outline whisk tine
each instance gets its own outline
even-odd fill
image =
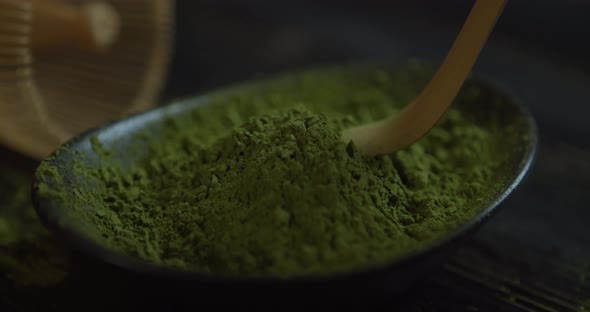
[[[29,38],[23,38],[22,36],[12,35],[7,35],[0,33],[0,47],[3,45],[24,46],[22,47],[27,46],[30,42],[31,41],[27,39]]]
[[[19,69],[9,70],[4,70],[0,71],[0,82],[13,81],[17,81],[31,78],[32,74],[32,70],[29,68],[17,68]]]
[[[7,24],[24,21],[30,21],[31,19],[31,15],[29,12],[25,11],[17,11],[9,9],[4,8],[0,5],[0,18],[3,22]]]
[[[5,70],[1,67],[3,67],[27,66],[32,64],[32,58],[28,55],[22,55],[24,56],[8,58],[6,57],[0,57],[0,70]]]
[[[13,46],[11,47],[4,45],[0,47],[0,56],[11,56],[20,57],[25,56],[29,54],[29,51],[27,47],[18,47]]]
[[[4,29],[2,30],[9,32],[7,31],[17,34],[24,35],[28,35],[30,32],[30,27],[26,25],[24,25],[20,23],[8,22],[4,21],[0,21],[0,29]]]

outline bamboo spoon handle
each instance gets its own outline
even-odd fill
[[[369,155],[387,154],[402,149],[418,140],[432,128],[452,103],[462,86],[504,7],[507,0],[477,0],[472,9],[458,36],[454,42],[444,61],[428,84],[414,102],[408,105],[396,116],[374,123],[345,130],[342,138],[347,142],[351,140],[363,151]]]
[[[91,52],[101,51],[114,43],[120,29],[120,18],[115,9],[107,3],[99,1],[78,6],[71,5],[61,0],[0,0],[0,3],[14,4],[23,7],[30,6],[31,17],[31,46],[34,51],[42,53],[55,51],[59,52],[65,49],[76,49]]]

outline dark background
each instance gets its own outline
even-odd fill
[[[231,82],[301,67],[352,60],[422,57],[440,61],[455,38],[474,1],[447,1],[425,0],[403,1],[223,1],[177,1],[178,15],[175,59],[171,68],[171,77],[165,92],[168,97],[187,95]],[[590,50],[588,40],[590,33],[590,1],[562,0],[509,0],[497,26],[474,69],[477,73],[500,64],[506,77],[497,77],[509,84],[512,72],[521,75],[521,79],[535,78],[540,80],[516,88],[556,88],[548,83],[571,77],[575,95],[551,92],[553,105],[542,106],[530,103],[534,112],[556,123],[569,118],[565,129],[569,132],[563,136],[590,134],[590,128],[586,127],[588,105],[576,93],[586,91],[584,83],[590,73]],[[561,104],[567,102],[567,110]]]
[[[403,300],[396,298],[391,307],[411,311],[590,311],[590,195],[590,49],[588,43],[590,36],[590,2],[569,0],[510,0],[474,70],[474,74],[484,76],[501,85],[531,109],[539,125],[541,137],[538,159],[529,178],[504,205],[504,209],[485,226],[441,269],[411,291]],[[182,1],[177,1],[177,24],[176,49],[163,100],[192,95],[233,82],[308,66],[371,59],[403,59],[417,57],[440,61],[456,35],[473,1],[221,1]],[[12,155],[1,159],[11,161],[19,157]]]

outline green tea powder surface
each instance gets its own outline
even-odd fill
[[[211,97],[212,104],[197,108],[178,118],[167,120],[157,138],[144,134],[139,144],[148,147],[148,153],[142,156],[136,166],[128,168],[113,160],[116,154],[98,139],[93,140],[95,150],[101,157],[101,166],[94,169],[75,165],[77,172],[97,185],[92,193],[81,189],[67,190],[68,194],[47,190],[47,195],[78,198],[75,206],[93,206],[85,212],[89,224],[96,225],[97,239],[115,249],[147,261],[186,270],[227,274],[288,276],[349,270],[389,261],[418,249],[462,224],[488,202],[495,190],[501,188],[501,172],[508,158],[504,149],[510,129],[493,124],[494,114],[488,111],[480,121],[454,106],[427,136],[408,148],[389,155],[369,157],[359,152],[353,143],[340,141],[341,129],[382,118],[395,113],[417,94],[430,72],[421,70],[391,72],[376,70],[361,75],[309,74],[278,80],[265,89]],[[481,99],[477,87],[465,88],[456,101],[472,105]],[[60,169],[46,164],[39,169],[49,175],[59,174]]]

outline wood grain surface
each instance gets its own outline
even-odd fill
[[[507,31],[493,35],[474,71],[495,81],[526,104],[537,118],[541,134],[541,144],[537,161],[530,176],[505,204],[500,213],[467,242],[448,263],[402,297],[392,297],[388,309],[394,311],[590,311],[590,232],[587,225],[590,219],[590,142],[589,137],[590,95],[587,91],[590,82],[585,65],[567,57],[567,52],[543,47],[552,40],[525,41],[520,30],[516,36]],[[190,4],[178,7],[187,13],[177,21],[182,31],[178,34],[176,56],[167,90],[168,97],[188,95],[231,82],[270,73],[321,63],[333,63],[355,59],[424,57],[435,60],[442,58],[459,26],[458,20],[436,21],[419,9],[412,10],[401,6],[387,14],[327,9],[318,5],[314,9],[295,4],[262,8],[241,6],[226,2]],[[47,288],[14,288],[7,279],[0,278],[0,303],[2,311],[61,310],[73,304],[72,298],[88,302],[83,306],[97,309],[129,309],[145,307],[147,302],[129,299],[134,290],[112,281],[96,282],[96,272],[75,271],[62,284]],[[5,163],[23,162],[22,170],[26,174],[35,164],[3,150],[0,160]],[[175,303],[156,296],[150,306],[170,311]],[[8,206],[0,198],[0,212],[10,211]],[[567,33],[568,29],[553,29],[552,34]],[[23,250],[23,254],[35,254],[34,250]],[[555,12],[567,12],[567,8],[561,7]]]

